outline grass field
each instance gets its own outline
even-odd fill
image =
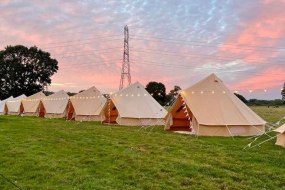
[[[251,141],[247,138],[235,137],[236,138],[198,137],[172,133],[164,131],[162,127],[157,127],[153,130],[147,129],[139,130],[141,127],[104,126],[94,122],[71,122],[58,119],[45,119],[29,117],[0,116],[0,173],[23,189],[147,189],[259,189],[285,189],[285,149],[274,145],[274,141],[267,142],[260,147],[244,150],[243,147]],[[254,107],[253,109],[269,122],[275,122],[285,115],[285,107],[278,108]],[[4,179],[0,177],[0,189],[14,189],[14,187]]]

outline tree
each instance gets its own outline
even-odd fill
[[[0,51],[0,100],[11,96],[15,97],[24,94],[28,96],[33,94],[44,89],[44,87],[50,84],[52,75],[57,72],[58,68],[58,64],[57,60],[51,58],[49,53],[41,50],[34,46],[29,48],[21,45],[14,46],[7,46],[4,50]]]
[[[165,105],[166,93],[166,89],[164,84],[159,82],[157,82],[151,81],[153,82],[149,82],[146,86],[146,89],[153,97],[156,101],[162,105]]]
[[[173,89],[169,91],[171,92],[166,96],[166,105],[168,103],[175,98],[177,98],[178,94],[181,89],[179,86],[175,85]]]
[[[282,98],[282,99],[284,102],[285,104],[285,81],[283,87],[283,88],[281,92]]]
[[[240,94],[234,93],[243,103],[247,104],[248,102],[248,101],[245,97]]]

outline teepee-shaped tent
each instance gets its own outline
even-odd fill
[[[247,136],[263,134],[265,130],[265,126],[266,122],[262,119],[232,93],[215,74],[211,74],[211,75],[192,86],[180,92],[178,99],[172,108],[169,117],[169,121],[165,128],[169,130],[180,131],[191,131],[193,134],[205,136]]]
[[[164,119],[167,115],[167,111],[145,90],[144,86],[137,82],[121,90],[116,93],[111,95],[108,104],[105,108],[105,118],[106,116],[105,122],[117,123],[120,125],[134,126],[147,125],[165,125]]]
[[[285,147],[285,124],[280,127],[274,130],[274,131],[278,133],[276,142],[275,144],[280,146]]]
[[[55,93],[45,98],[43,98],[42,102],[45,114],[44,113],[44,117],[49,118],[63,118],[66,116],[68,107],[69,97],[67,93],[65,91],[61,90],[61,91]]]
[[[41,105],[41,100],[46,97],[44,93],[43,92],[39,92],[37,93],[32,95],[22,100],[23,110],[23,114],[26,116],[40,116],[41,110],[40,111]]]
[[[21,104],[21,101],[27,97],[24,95],[20,95],[22,96],[19,96],[15,98],[8,100],[6,103],[7,114],[12,115],[18,115],[22,113],[23,112],[23,108]]]
[[[70,98],[70,103],[68,113],[68,119],[74,119],[77,121],[102,121],[105,119],[104,114],[104,110],[103,110],[107,102],[107,100],[96,87],[92,87],[71,97]]]
[[[6,107],[6,102],[13,99],[12,95],[11,97],[8,98],[4,100],[0,101],[0,115],[2,115],[7,114],[7,110],[5,109]]]

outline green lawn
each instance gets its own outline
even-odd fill
[[[251,141],[247,138],[235,137],[236,138],[199,137],[171,133],[164,131],[162,127],[157,127],[153,130],[147,129],[139,131],[140,127],[107,126],[94,122],[71,122],[58,119],[47,119],[11,116],[0,116],[0,173],[14,182],[23,189],[137,189],[259,189],[285,189],[285,149],[275,145],[273,140],[258,147],[243,151],[243,147]],[[275,122],[285,115],[285,108],[254,107],[252,108],[268,121]],[[14,189],[12,185],[0,177],[0,189]]]

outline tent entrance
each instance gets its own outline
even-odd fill
[[[24,107],[22,103],[20,105],[19,114],[22,115],[20,114],[24,113]]]
[[[67,118],[65,119],[70,120],[75,120],[75,110],[73,104],[72,105],[71,100],[69,103],[67,112],[68,112],[67,114]]]
[[[190,121],[191,119],[192,120],[193,115],[189,108],[186,105],[187,110],[186,112],[185,107],[183,104],[182,98],[180,95],[173,107],[171,111],[172,119],[172,124],[169,129],[169,130],[178,131],[190,131]],[[188,112],[190,119],[189,121],[189,118],[186,116]]]
[[[45,113],[45,109],[43,104],[41,100],[39,104],[38,113],[39,117],[44,117]]]
[[[107,123],[113,124],[117,124],[117,121],[116,120],[119,114],[118,115],[118,111],[114,104],[111,100],[108,100],[108,102],[105,109],[104,113],[105,117],[104,123],[109,124]]]

